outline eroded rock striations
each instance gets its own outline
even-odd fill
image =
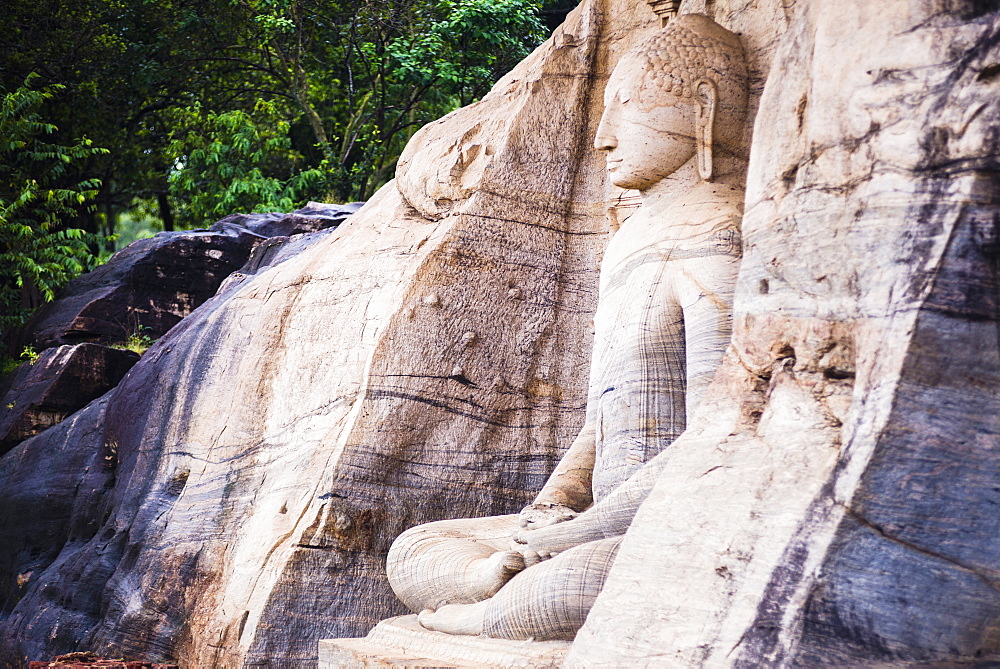
[[[84,560],[74,560],[101,529],[110,512],[111,496],[115,482],[115,451],[104,439],[104,416],[111,395],[107,395],[42,434],[26,440],[0,458],[0,505],[0,535],[4,539],[0,556],[0,585],[4,607],[5,638],[0,644],[0,648],[24,650],[18,653],[8,652],[2,661],[8,666],[24,666],[28,661],[54,657],[45,648],[78,649],[79,636],[75,630],[96,624],[101,605],[101,592],[78,585],[94,579],[108,578],[117,563],[98,554]],[[24,613],[10,611],[17,606],[46,622],[35,643],[16,646],[7,634],[23,622]],[[38,587],[47,572],[61,574],[59,581],[49,576],[44,590]]]
[[[614,661],[753,666],[901,666],[914,662],[996,661],[1000,655],[1000,552],[998,406],[997,236],[1000,219],[1000,100],[998,84],[1000,13],[987,3],[809,3],[801,3],[769,76],[755,130],[743,228],[744,258],[737,290],[733,344],[700,415],[666,454],[660,473],[623,542],[614,569],[567,661],[580,666]]]
[[[44,306],[20,332],[13,332],[7,347],[16,352],[24,346],[42,351],[35,363],[23,364],[0,383],[0,454],[26,438],[45,430],[116,386],[139,355],[120,348],[131,340],[140,344],[160,337],[191,311],[222,288],[223,292],[264,268],[279,264],[313,244],[357,210],[362,203],[339,205],[312,203],[292,213],[234,214],[219,221],[209,229],[166,233],[133,243],[101,267],[72,281],[53,302]]]
[[[0,387],[0,453],[4,453],[25,439],[39,433],[67,417],[116,386],[140,357],[137,353],[94,344],[63,345],[43,351],[35,362],[21,365]]]
[[[998,468],[996,436],[997,319],[998,127],[997,79],[1000,14],[981,4],[905,6],[799,3],[765,90],[755,133],[744,223],[745,255],[737,292],[733,343],[703,405],[680,438],[622,487],[616,509],[598,503],[590,512],[607,537],[630,525],[604,588],[565,661],[569,667],[668,663],[681,666],[902,666],[915,662],[998,661]],[[859,59],[847,58],[860,40],[881,46]],[[427,636],[409,646],[433,658]],[[556,526],[578,524],[587,514]]]
[[[617,514],[617,490],[682,434],[688,415],[694,415],[731,338],[731,309],[741,250],[739,239],[746,168],[743,125],[748,94],[745,55],[738,37],[701,13],[664,18],[670,23],[624,55],[608,81],[594,147],[607,153],[608,180],[615,186],[638,191],[641,205],[614,234],[602,258],[585,424],[535,500],[516,517],[440,521],[410,529],[395,540],[387,558],[387,572],[394,591],[426,628],[448,633],[510,639],[573,640],[600,591],[628,525],[602,527],[591,518],[609,503]]]
[[[581,403],[596,261],[603,237],[604,195],[600,170],[578,170],[596,119],[586,115],[600,22],[600,8],[585,7],[553,40],[498,84],[489,98],[420,131],[415,145],[439,145],[443,138],[470,136],[483,117],[504,119],[504,132],[483,135],[479,176],[466,176],[461,162],[471,154],[460,140],[439,160],[416,161],[401,169],[400,180],[410,184],[480,183],[474,193],[454,198],[447,218],[408,202],[391,183],[344,225],[292,259],[257,273],[204,304],[156,343],[108,399],[102,443],[113,446],[114,483],[100,532],[61,550],[48,569],[39,568],[5,614],[2,644],[8,658],[49,657],[73,644],[105,655],[119,653],[200,666],[232,666],[268,662],[294,666],[316,658],[318,638],[362,634],[387,615],[405,612],[385,581],[384,556],[392,539],[408,526],[452,515],[488,515],[518,510],[543,482],[577,424]],[[639,13],[627,10],[617,20],[635,23]],[[57,593],[80,593],[73,601]]]
[[[0,648],[11,663],[82,649],[202,666],[297,666],[317,658],[317,638],[364,635],[379,620],[405,611],[385,581],[384,558],[392,540],[405,529],[430,520],[511,514],[530,502],[583,424],[598,262],[606,240],[608,205],[629,200],[606,184],[601,156],[592,149],[606,78],[622,54],[660,26],[647,6],[634,0],[586,0],[555,35],[481,101],[424,128],[414,137],[392,182],[346,224],[284,263],[247,272],[161,339],[113,392],[0,459],[7,551]],[[998,314],[1000,9],[979,0],[795,1],[685,0],[679,11],[706,13],[740,37],[747,54],[755,122],[742,227],[743,257],[735,294],[732,344],[684,433],[622,486],[624,514],[600,516],[602,522],[629,526],[607,579],[567,658],[567,665],[905,666],[909,662],[1000,662]],[[433,658],[434,644],[406,621],[380,626],[379,641],[392,648],[403,634]],[[44,509],[47,531],[33,536],[17,516]],[[493,652],[476,639],[474,657]],[[86,457],[71,444],[92,443]]]

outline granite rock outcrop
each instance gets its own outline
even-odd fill
[[[89,343],[66,345],[44,350],[33,363],[22,364],[0,387],[0,455],[17,444],[59,422],[116,386],[140,357],[138,353]]]
[[[223,280],[246,263],[255,247],[265,239],[311,233],[337,226],[362,204],[339,205],[311,204],[292,213],[236,214],[225,217],[206,229],[160,233],[151,238],[138,240],[116,254],[104,265],[71,281],[52,302],[42,306],[21,331],[14,334],[9,348],[19,351],[23,345],[40,350],[54,346],[87,342],[107,344],[120,343],[136,332],[157,339],[216,292]]]
[[[733,342],[706,403],[688,431],[670,448],[620,550],[613,572],[566,661],[585,666],[614,662],[752,666],[909,666],[913,663],[996,662],[1000,656],[1000,517],[992,511],[1000,501],[996,379],[998,374],[997,240],[1000,220],[1000,98],[998,91],[1000,12],[988,2],[858,3],[800,2],[769,75],[754,133],[744,221],[744,258],[736,294]]]
[[[2,612],[4,660],[51,656],[79,646],[105,655],[120,653],[197,666],[238,666],[269,662],[288,667],[315,660],[319,638],[363,634],[382,618],[405,611],[385,581],[384,556],[393,538],[408,526],[449,516],[507,513],[523,506],[549,473],[579,416],[596,261],[604,234],[604,193],[600,171],[579,169],[591,135],[588,103],[602,11],[586,5],[545,46],[503,79],[486,99],[420,131],[416,142],[465,134],[484,117],[505,119],[508,128],[483,155],[494,164],[477,177],[483,186],[455,203],[446,219],[422,212],[391,182],[343,225],[294,257],[239,281],[194,311],[155,344],[107,399],[102,444],[113,446],[114,481],[99,532],[61,550]],[[428,158],[410,164],[428,179],[462,179],[461,168]],[[617,17],[627,25],[647,20],[631,9]],[[36,494],[43,499],[48,483],[40,480]],[[78,592],[72,602],[53,593]],[[37,633],[59,627],[57,636]]]
[[[363,204],[338,205],[312,203],[292,213],[234,214],[219,221],[209,229],[161,233],[150,239],[139,240],[114,256],[105,265],[70,282],[53,302],[46,304],[20,331],[9,333],[8,350],[39,350],[37,361],[19,367],[0,382],[0,453],[58,422],[114,387],[139,357],[125,348],[144,346],[162,335],[208,298],[239,283],[256,272],[289,259],[331,232]]]
[[[640,206],[622,220],[602,257],[585,423],[542,490],[518,516],[447,520],[411,528],[396,539],[387,557],[387,575],[395,593],[416,614],[422,627],[451,634],[508,639],[572,640],[584,622],[613,563],[626,526],[613,531],[590,522],[596,512],[631,478],[675,441],[696,411],[732,336],[732,298],[741,257],[740,230],[746,173],[744,129],[748,82],[745,53],[738,37],[702,13],[674,16],[669,11],[662,17],[667,25],[626,53],[613,71],[603,94],[604,108],[593,146],[606,154],[607,179],[613,186],[637,191]]]

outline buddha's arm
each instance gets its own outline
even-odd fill
[[[520,521],[522,527],[533,529],[569,520],[591,505],[592,501],[591,479],[595,460],[595,430],[593,422],[588,422],[582,429],[551,475],[543,488],[536,497],[533,503],[522,511]]]
[[[525,545],[524,552],[528,557],[536,555],[541,559],[545,559],[577,545],[601,539],[623,535],[631,523],[640,505],[650,493],[657,479],[667,465],[669,448],[652,459],[609,495],[585,512],[568,521],[536,529],[521,530],[516,537],[517,541]]]

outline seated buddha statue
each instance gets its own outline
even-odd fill
[[[615,232],[602,259],[585,424],[534,501],[518,515],[433,522],[409,529],[397,538],[388,554],[387,571],[392,588],[426,628],[454,634],[470,634],[513,639],[572,639],[583,623],[606,578],[627,525],[656,471],[649,463],[680,435],[712,378],[730,339],[732,298],[741,256],[740,234],[746,166],[743,147],[747,96],[745,57],[738,37],[702,14],[681,15],[623,56],[609,79],[594,147],[606,152],[608,178],[616,187],[638,190],[642,204]]]

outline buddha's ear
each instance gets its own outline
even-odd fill
[[[694,84],[694,95],[696,102],[696,139],[698,166],[700,177],[708,182],[713,178],[713,155],[714,127],[718,97],[717,87],[712,80],[703,78],[698,80]]]

